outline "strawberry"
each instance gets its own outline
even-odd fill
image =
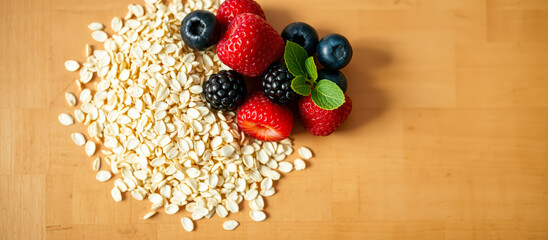
[[[300,98],[298,103],[299,111],[303,124],[305,128],[310,134],[318,136],[325,136],[329,135],[334,131],[346,120],[350,113],[352,109],[352,102],[350,98],[346,94],[344,104],[338,108],[333,110],[325,110],[317,106],[312,100],[311,95],[307,96],[304,96]]]
[[[234,70],[246,76],[258,76],[273,62],[281,58],[284,52],[284,42],[280,35],[261,17],[251,13],[239,14],[234,20],[233,20],[217,45],[217,52],[220,60],[225,64]]]
[[[252,0],[225,0],[219,7],[216,14],[217,20],[221,25],[222,29],[226,29],[229,25],[232,20],[238,15],[244,13],[252,13],[257,15],[264,19],[266,19],[263,11],[258,3]]]
[[[238,110],[237,115],[237,123],[240,129],[252,137],[262,141],[279,141],[288,137],[291,132],[293,124],[293,115],[291,110],[284,106],[272,103],[264,96],[260,90],[253,92]]]

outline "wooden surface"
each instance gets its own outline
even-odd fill
[[[311,137],[300,127],[295,128],[292,136],[297,146],[310,146],[316,154],[306,170],[285,175],[277,186],[278,192],[267,200],[268,220],[259,223],[251,222],[246,210],[230,217],[242,223],[236,231],[228,232],[221,229],[222,220],[216,217],[198,222],[196,232],[186,233],[178,222],[183,213],[172,216],[161,214],[147,221],[140,219],[150,205],[127,197],[122,203],[114,203],[109,194],[112,182],[98,183],[91,168],[91,159],[72,143],[69,134],[81,126],[62,127],[57,121],[58,113],[71,111],[62,97],[65,91],[77,92],[74,81],[78,74],[66,72],[62,63],[68,59],[84,60],[84,43],[94,43],[86,26],[94,20],[109,24],[112,17],[125,15],[130,0],[1,0],[0,6],[0,193],[0,239],[399,239],[548,239],[548,0],[260,0],[268,19],[278,31],[292,21],[305,21],[316,27],[321,35],[336,31],[347,36],[354,47],[354,59],[344,71],[349,81],[348,94],[353,98],[354,108],[349,120],[334,134],[328,137]]]

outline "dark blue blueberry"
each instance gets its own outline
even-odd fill
[[[301,22],[292,23],[285,27],[281,34],[281,35],[285,42],[289,40],[298,44],[304,48],[307,52],[309,56],[314,55],[319,38],[317,32],[313,27],[308,24]]]
[[[182,38],[185,44],[191,48],[199,51],[203,51],[208,49],[218,42],[220,37],[220,26],[217,21],[216,16],[212,13],[208,11],[202,10],[195,10],[186,15],[182,21],[180,30]]]
[[[346,78],[343,73],[337,70],[322,69],[318,71],[318,80],[325,79],[329,80],[333,82],[339,86],[341,90],[345,93],[347,89],[347,82]]]
[[[352,48],[348,40],[343,36],[339,34],[328,34],[321,39],[317,46],[316,53],[318,61],[327,69],[336,70],[341,69],[347,65],[350,61],[353,53]]]

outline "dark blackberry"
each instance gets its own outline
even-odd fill
[[[263,93],[271,102],[281,104],[287,104],[293,101],[297,94],[291,89],[291,82],[294,77],[287,69],[284,63],[278,62],[273,64],[263,73],[262,78],[262,89]]]
[[[210,104],[213,109],[227,111],[234,111],[245,99],[247,92],[246,84],[242,75],[232,70],[227,71],[223,70],[215,74],[211,75],[209,79],[204,84],[203,89],[204,89],[203,93],[206,100]]]

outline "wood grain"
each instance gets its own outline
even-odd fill
[[[368,239],[548,239],[548,27],[548,0],[331,0],[260,0],[269,22],[279,31],[290,22],[303,21],[315,26],[321,35],[336,31],[348,37],[354,48],[354,60],[343,71],[349,80],[348,95],[353,98],[354,108],[348,121],[334,134],[328,137],[310,137],[297,122],[292,136],[297,146],[310,146],[316,155],[305,171],[288,174],[277,184],[278,193],[267,199],[268,220],[258,223],[252,222],[247,214],[247,209],[230,217],[242,224],[232,233],[221,229],[222,220],[217,217],[197,222],[196,232],[186,233],[178,222],[183,213],[172,216],[160,214],[146,221],[140,219],[150,206],[127,197],[122,203],[113,203],[109,193],[111,182],[104,184],[95,180],[90,158],[70,141],[70,132],[84,129],[80,126],[63,127],[56,120],[58,113],[71,111],[64,101],[64,91],[78,92],[73,81],[78,75],[64,71],[63,62],[68,59],[84,59],[84,43],[93,43],[87,24],[96,20],[109,25],[111,17],[125,15],[130,0],[20,0],[0,2],[0,214],[0,239]]]

